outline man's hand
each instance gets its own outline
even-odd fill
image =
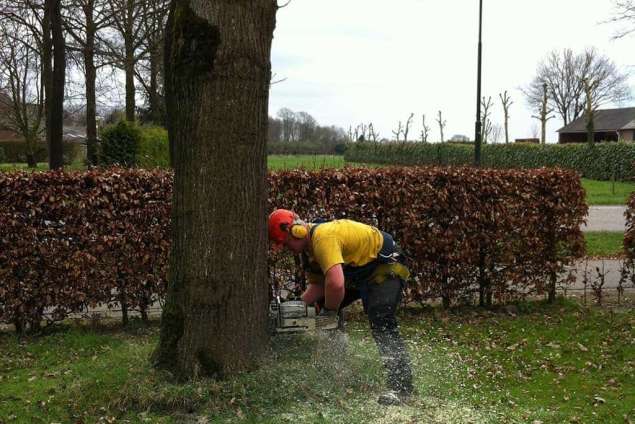
[[[330,310],[325,308],[321,308],[320,312],[316,318],[316,329],[321,330],[334,330],[338,328],[339,318],[336,310]]]

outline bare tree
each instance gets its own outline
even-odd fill
[[[148,0],[148,6],[146,16],[143,22],[143,31],[144,35],[140,50],[140,58],[135,69],[135,75],[143,90],[148,108],[149,113],[147,115],[148,120],[154,123],[162,124],[165,119],[165,110],[163,88],[161,82],[161,77],[163,73],[163,60],[164,29],[168,12],[169,0]],[[275,80],[273,83],[280,82]]]
[[[0,118],[0,125],[10,129],[23,137],[26,147],[26,158],[28,166],[33,168],[37,166],[36,151],[44,129],[44,88],[41,76],[41,58],[38,51],[31,46],[36,44],[33,34],[15,22],[8,20],[0,20],[0,39],[5,41],[0,46],[0,108],[3,112]]]
[[[596,49],[590,48],[581,53],[576,54],[570,49],[552,52],[539,64],[537,74],[530,86],[523,90],[533,108],[538,109],[542,101],[543,92],[542,85],[546,82],[551,94],[549,98],[550,107],[556,111],[566,125],[582,115],[585,109],[586,101],[583,79],[599,81],[592,95],[595,108],[607,103],[624,101],[630,97],[630,88],[628,84],[628,75],[620,72],[614,63],[607,57],[599,53]]]
[[[492,143],[498,143],[502,139],[504,132],[504,130],[502,126],[498,124],[494,124],[491,128],[491,132],[489,138],[490,139]]]
[[[548,84],[544,81],[542,88],[542,99],[538,111],[539,115],[533,115],[532,117],[541,121],[541,144],[546,144],[546,126],[548,120],[554,118],[552,114],[553,110],[549,105],[549,91]]]
[[[615,38],[622,38],[635,32],[635,0],[613,0],[615,7],[615,11],[613,17],[610,21],[616,23],[625,25],[616,33]]]
[[[424,113],[422,116],[422,125],[421,136],[421,140],[423,143],[427,143],[430,131],[430,127],[426,125],[426,117]]]
[[[598,84],[598,81],[589,81],[588,79],[584,79],[583,82],[585,90],[586,100],[586,107],[585,111],[586,117],[587,141],[590,146],[594,143],[594,116],[596,109],[594,106],[593,95]]]
[[[412,123],[414,117],[414,113],[411,113],[409,117],[406,122],[403,132],[404,138],[404,142],[407,142],[408,140],[408,135],[410,127]]]
[[[64,10],[64,19],[65,29],[72,39],[68,46],[70,51],[79,53],[82,58],[85,84],[87,160],[89,164],[97,164],[97,94],[96,89],[98,68],[110,64],[104,60],[99,50],[99,32],[111,25],[112,21],[111,9],[107,7],[107,0],[70,0]]]
[[[266,140],[269,84],[271,76],[271,49],[277,6],[275,0],[254,0],[247,2],[173,0],[167,25],[165,79],[168,113],[168,127],[172,160],[175,168],[172,225],[173,236],[168,291],[162,315],[159,345],[153,356],[155,366],[169,370],[180,378],[223,377],[244,371],[256,363],[267,345],[266,321],[267,289],[263,283],[267,278],[267,239],[264,221],[266,214]]]
[[[509,145],[509,130],[508,132],[509,124],[509,116],[510,118],[509,111],[510,107],[513,103],[506,90],[504,93],[499,93],[500,98],[503,106],[504,114],[504,121],[505,143]]]
[[[377,132],[375,131],[373,123],[369,123],[368,127],[369,135],[369,140],[375,143],[378,141],[379,137],[379,132]]]
[[[489,138],[492,132],[491,109],[493,106],[491,95],[487,100],[484,95],[481,100],[481,120],[482,124],[481,135],[481,139],[483,144],[487,144]]]
[[[395,137],[396,141],[398,142],[400,141],[400,137],[403,132],[403,125],[401,120],[400,122],[399,120],[397,129],[392,131],[392,132]]]
[[[440,130],[440,135],[442,144],[444,141],[444,129],[446,126],[446,120],[443,120],[442,113],[443,112],[439,110],[438,113],[437,123],[438,123]]]
[[[125,90],[126,120],[135,121],[136,98],[136,89],[135,85],[136,67],[140,61],[146,57],[148,44],[146,39],[148,35],[145,31],[147,27],[146,21],[155,19],[153,13],[165,13],[153,9],[153,0],[107,0],[109,13],[112,17],[112,23],[110,27],[114,32],[113,36],[108,37],[104,36],[104,44],[108,51],[108,54],[118,67],[124,71],[125,77]]]

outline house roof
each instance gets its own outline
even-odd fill
[[[607,109],[594,111],[594,124],[595,132],[600,132],[635,129],[635,107],[631,108]],[[564,127],[558,130],[559,133],[575,133],[586,132],[586,117],[583,115]]]

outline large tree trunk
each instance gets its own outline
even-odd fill
[[[63,111],[65,80],[65,69],[66,65],[65,56],[65,41],[62,27],[61,8],[61,0],[53,0],[49,10],[51,14],[50,17],[53,51],[53,67],[50,96],[47,122],[48,120],[50,134],[49,145],[49,168],[54,169],[63,167]]]
[[[44,89],[44,106],[45,134],[47,146],[50,146],[51,140],[51,126],[49,110],[51,109],[52,91],[52,50],[51,29],[51,25],[50,21],[51,15],[52,0],[46,0],[44,7],[44,15],[42,21],[42,69],[41,80],[43,81],[42,85]]]
[[[166,85],[169,133],[173,166],[175,171],[172,225],[172,246],[168,295],[163,312],[160,342],[154,357],[157,366],[171,370],[182,378],[209,376],[220,378],[249,368],[261,354],[266,343],[267,288],[265,210],[267,191],[265,184],[266,168],[266,137],[268,118],[268,93],[271,70],[270,53],[277,6],[275,0],[256,0],[248,2],[229,0],[172,0],[166,35]]]

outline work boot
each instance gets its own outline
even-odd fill
[[[387,406],[391,406],[400,405],[405,402],[410,398],[410,392],[405,391],[401,391],[389,390],[379,396],[377,402],[381,405]]]

